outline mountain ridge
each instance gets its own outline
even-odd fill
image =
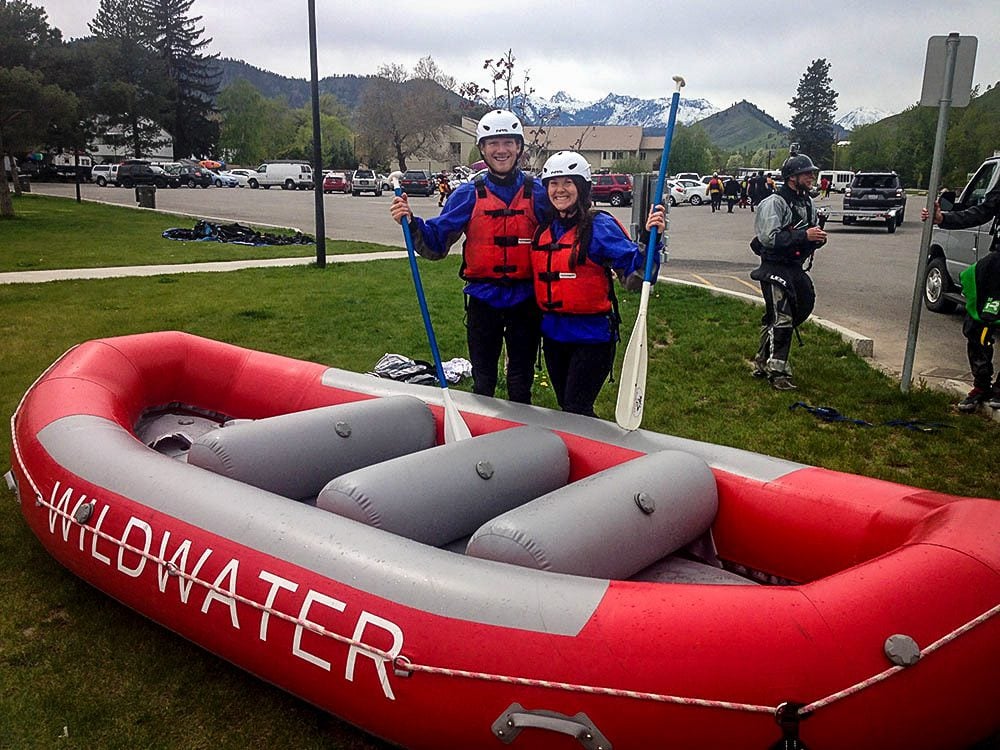
[[[613,125],[640,126],[653,134],[666,128],[671,98],[647,99],[612,93],[596,101],[577,100],[564,90],[549,97],[527,96],[523,101],[526,122],[547,122],[553,125]],[[723,110],[705,99],[688,99],[681,96],[677,121],[684,125],[701,124],[715,145],[736,150],[770,146],[790,128],[746,100],[738,102]],[[215,61],[219,71],[220,89],[241,78],[252,84],[267,98],[284,97],[292,107],[306,106],[311,98],[308,80],[283,76],[231,58],[221,58]],[[323,77],[319,82],[319,92],[333,94],[351,112],[358,107],[365,84],[374,77],[348,74]],[[835,120],[835,135],[840,140],[855,127],[878,121],[890,115],[882,110],[857,107]],[[450,91],[457,112],[461,110],[462,98]]]

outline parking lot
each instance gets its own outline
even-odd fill
[[[817,255],[812,273],[818,296],[815,314],[873,339],[875,362],[897,375],[902,369],[922,227],[917,217],[924,197],[913,195],[904,224],[892,235],[881,224],[845,226],[834,220],[826,225],[831,240]],[[759,296],[759,288],[748,277],[757,260],[748,247],[754,216],[747,208],[713,214],[708,206],[679,205],[670,212],[669,259],[660,274],[682,280]],[[156,191],[157,209],[225,220],[296,227],[307,233],[314,233],[314,193],[305,191],[182,188]],[[935,385],[970,382],[960,315],[939,315],[923,310],[913,375]],[[391,196],[329,194],[324,197],[326,233],[330,239],[368,241],[403,248],[402,235],[388,215]],[[135,206],[133,190],[84,184],[81,188],[83,198]],[[418,216],[429,217],[438,214],[437,197],[412,197],[411,205]],[[32,185],[34,192],[71,197],[76,190],[72,184],[44,183]],[[628,225],[632,209],[602,206]],[[817,202],[839,210],[841,197],[833,195]],[[748,353],[756,342],[748,342]]]

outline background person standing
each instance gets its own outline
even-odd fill
[[[993,221],[991,251],[960,275],[966,293],[966,313],[962,331],[967,340],[967,354],[974,386],[956,408],[963,413],[976,412],[983,403],[993,408],[1000,408],[1000,377],[993,381],[994,342],[1000,326],[1000,264],[1000,244],[997,234],[1000,217],[1000,182],[984,195],[982,203],[959,211],[941,212],[939,201],[935,201],[933,223],[945,229],[964,229]],[[931,215],[924,207],[921,211],[921,220],[926,221]],[[968,294],[967,284],[975,287],[975,294]]]
[[[815,303],[815,290],[807,271],[811,266],[813,253],[827,241],[827,235],[818,225],[817,212],[809,194],[818,170],[807,155],[797,154],[788,158],[781,167],[782,187],[761,202],[755,218],[755,236],[750,247],[761,256],[761,265],[751,273],[751,278],[759,282],[765,302],[759,347],[754,359],[753,377],[766,378],[775,390],[795,390],[789,359],[793,331],[810,316]]]

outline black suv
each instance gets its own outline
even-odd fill
[[[858,172],[845,190],[843,202],[843,208],[845,212],[861,210],[883,211],[897,207],[895,226],[902,225],[904,216],[906,201],[906,195],[898,175],[894,172]],[[842,221],[845,225],[854,223],[856,218],[845,214]]]
[[[594,203],[601,202],[606,202],[614,206],[627,206],[631,204],[633,193],[632,175],[622,174],[597,174],[592,177],[591,199]]]
[[[400,185],[403,191],[410,195],[419,195],[430,196],[434,194],[435,188],[431,181],[427,172],[423,170],[407,170],[400,180]]]
[[[214,176],[212,172],[200,166],[182,165],[169,168],[169,173],[179,179],[181,185],[185,185],[191,188],[199,186],[205,188],[214,185]]]
[[[153,185],[159,188],[178,188],[182,182],[175,176],[167,173],[161,168],[152,166],[147,163],[126,162],[120,165],[114,180],[114,185],[129,188],[139,185]]]

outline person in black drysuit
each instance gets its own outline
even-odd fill
[[[759,282],[765,302],[759,347],[754,359],[753,377],[766,378],[775,390],[795,390],[788,361],[793,332],[812,312],[815,301],[815,291],[807,270],[814,252],[826,242],[827,234],[818,225],[817,211],[808,193],[815,179],[817,168],[807,155],[797,154],[788,158],[781,168],[782,186],[759,204],[755,219],[755,237],[751,244],[752,249],[761,256],[761,265],[751,273],[751,278]]]
[[[733,213],[734,207],[740,196],[740,185],[738,180],[734,177],[729,177],[724,184],[724,193],[728,209],[727,213]]]
[[[965,413],[975,412],[983,404],[1000,409],[1000,376],[993,382],[994,341],[1000,326],[1000,322],[980,320],[978,313],[974,318],[968,307],[962,329],[967,341],[967,355],[973,378],[973,388],[958,405],[958,410]],[[985,195],[981,203],[962,210],[942,212],[939,202],[935,202],[933,223],[945,229],[961,229],[981,225],[993,219],[991,253],[976,264],[992,271],[999,261],[991,254],[1000,252],[1000,243],[997,238],[998,223],[1000,219],[1000,182]],[[921,212],[921,220],[925,221],[931,216],[925,207]],[[993,285],[997,284],[994,273]]]

